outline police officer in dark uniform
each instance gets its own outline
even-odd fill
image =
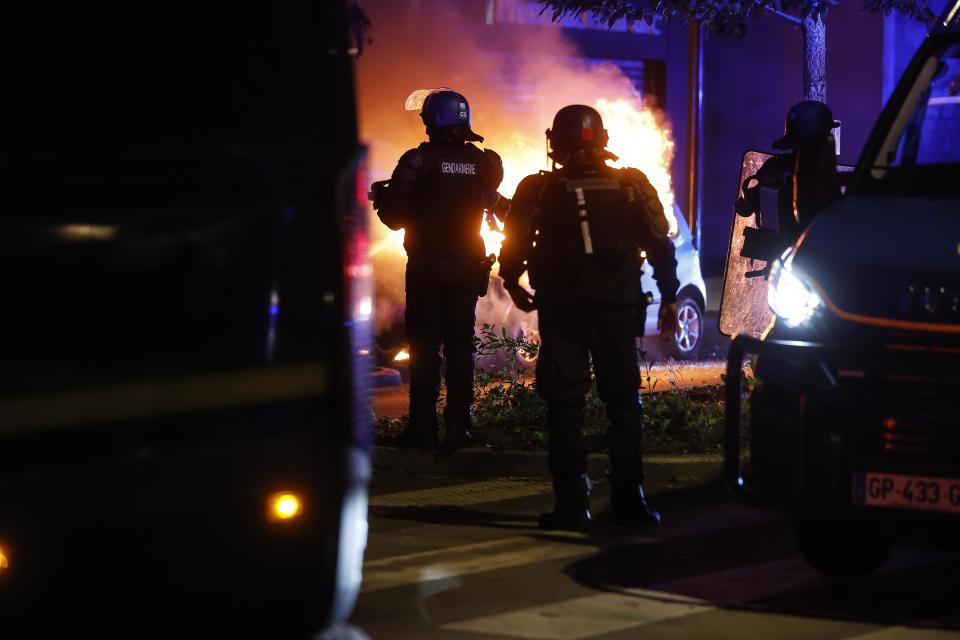
[[[410,350],[410,422],[401,440],[406,445],[427,448],[438,446],[437,402],[440,389],[441,343],[446,361],[445,447],[452,450],[468,444],[473,394],[475,309],[479,296],[485,295],[493,259],[485,256],[485,246],[480,231],[485,209],[503,200],[496,191],[503,177],[502,159],[490,149],[481,150],[469,142],[484,140],[471,130],[469,104],[464,96],[451,90],[428,90],[420,113],[430,140],[402,154],[379,205],[378,216],[390,229],[405,229],[404,245],[408,258],[406,273],[406,327]]]
[[[777,191],[777,208],[778,230],[775,252],[796,242],[803,230],[826,206],[841,197],[840,183],[836,166],[836,145],[832,130],[840,124],[834,120],[828,105],[818,101],[801,101],[790,108],[786,117],[784,135],[771,145],[776,149],[789,151],[771,157],[761,167],[755,175],[748,178],[744,186],[744,196],[736,202],[736,210],[744,216],[760,211],[760,189],[765,187]]]
[[[536,389],[548,404],[549,461],[556,497],[556,509],[539,517],[543,528],[582,530],[590,524],[589,489],[583,433],[585,397],[591,387],[590,361],[608,414],[611,496],[614,519],[619,524],[658,524],[660,515],[647,505],[642,488],[642,411],[638,394],[640,378],[634,328],[637,299],[634,279],[640,267],[640,248],[645,249],[662,296],[659,324],[662,339],[671,340],[677,328],[676,296],[678,285],[674,247],[668,236],[668,224],[656,192],[643,173],[635,169],[613,169],[604,163],[617,157],[605,149],[608,136],[597,111],[585,105],[572,105],[559,110],[547,135],[555,170],[526,177],[518,186],[507,222],[500,260],[505,287],[520,310],[538,309],[541,346],[536,368]],[[536,296],[519,285],[518,279],[526,269]]]

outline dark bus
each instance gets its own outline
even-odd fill
[[[257,637],[290,637],[345,620],[358,590],[366,530],[366,497],[372,442],[368,389],[372,293],[365,224],[364,150],[357,142],[351,43],[345,1],[306,0],[272,3],[53,0],[49,3],[8,2],[0,12],[4,117],[0,119],[0,290],[5,299],[0,379],[0,633],[5,638],[50,637],[55,629],[140,636],[182,631],[219,637],[229,628]]]

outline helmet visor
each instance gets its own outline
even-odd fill
[[[404,103],[405,110],[412,111],[417,111],[421,110],[428,96],[437,91],[449,91],[450,89],[443,87],[436,88],[428,88],[415,90],[407,97]]]

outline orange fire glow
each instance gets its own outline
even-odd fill
[[[670,165],[675,144],[668,129],[659,125],[653,111],[647,108],[638,109],[628,101],[621,98],[611,102],[603,99],[597,101],[596,107],[602,116],[610,138],[609,150],[619,156],[619,161],[610,164],[615,167],[633,167],[641,170],[656,189],[668,221],[670,237],[678,232],[678,224],[673,210],[674,196],[671,185]]]
[[[677,223],[673,209],[674,196],[671,185],[670,164],[673,155],[674,143],[669,129],[661,124],[652,110],[627,99],[619,98],[614,100],[600,99],[594,104],[602,116],[610,138],[609,150],[620,157],[618,161],[609,164],[615,167],[633,167],[642,170],[656,189],[668,220],[671,236],[677,232]],[[498,191],[511,198],[518,184],[526,176],[548,167],[543,137],[536,139],[518,132],[498,135],[492,131],[489,138],[494,149],[502,156],[505,176]],[[382,251],[403,252],[403,231],[391,231],[370,249],[374,255]],[[487,254],[498,254],[505,235],[490,226],[485,219],[481,228]]]
[[[410,357],[409,353],[405,350],[402,350],[395,356],[394,360],[397,361],[401,361],[408,360]]]

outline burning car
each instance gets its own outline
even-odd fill
[[[592,102],[602,116],[610,135],[609,149],[620,158],[610,163],[614,167],[635,167],[643,171],[657,191],[665,212],[677,253],[681,295],[677,302],[682,328],[675,342],[668,347],[670,355],[678,359],[692,358],[697,353],[703,333],[703,312],[706,302],[706,288],[700,271],[699,256],[691,234],[674,200],[670,170],[675,145],[670,124],[665,115],[625,86],[620,92],[602,93],[610,87],[590,84],[594,74],[577,76],[585,87],[592,88],[601,96]],[[390,231],[375,221],[371,248],[376,284],[376,339],[379,363],[386,366],[404,368],[407,356],[404,322],[404,270],[403,231]],[[548,121],[562,103],[543,103],[544,113],[532,112],[521,115],[513,111],[509,128],[501,128],[499,135],[490,137],[493,148],[503,157],[504,175],[499,191],[506,195],[513,194],[517,185],[524,176],[546,167],[547,159],[543,151],[543,122]],[[487,294],[479,300],[476,312],[478,332],[485,322],[516,337],[523,336],[534,341],[538,340],[537,313],[526,314],[516,309],[498,278],[498,265],[494,265]],[[403,150],[381,141],[372,146],[372,177],[387,178],[393,162]],[[499,220],[488,215],[480,230],[488,254],[498,255],[503,240]],[[652,294],[652,309],[648,310],[646,330],[654,333],[660,297],[647,266],[642,279],[643,290]],[[478,364],[483,367],[494,368],[503,363],[481,360]],[[371,134],[371,139],[382,140],[387,136]]]
[[[955,522],[960,509],[960,259],[960,187],[955,179],[960,166],[960,2],[954,0],[918,50],[876,123],[846,187],[845,196],[814,219],[797,242],[772,263],[768,280],[757,276],[756,262],[741,256],[744,227],[755,226],[754,218],[735,217],[720,313],[720,331],[733,336],[728,359],[725,479],[737,497],[752,504],[791,511],[798,548],[810,565],[827,574],[865,573],[881,565],[890,551],[897,527],[922,522]],[[742,456],[743,356],[753,354],[756,379],[750,399],[749,456]]]

